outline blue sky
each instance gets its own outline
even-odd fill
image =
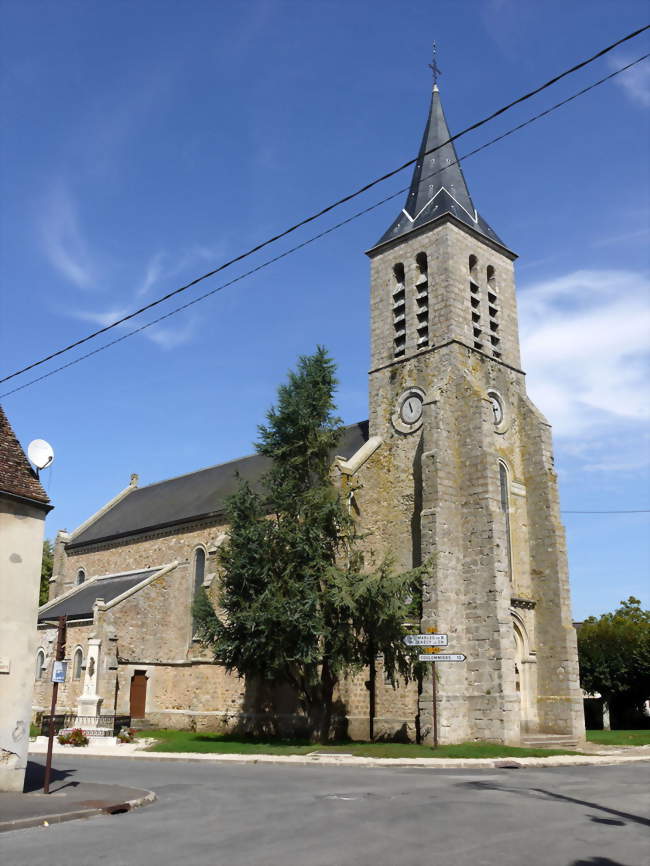
[[[45,2],[0,0],[2,72],[0,151],[0,336],[2,372],[9,373],[209,269],[416,154],[429,101],[431,41],[438,42],[442,98],[452,132],[462,128],[647,21],[646,2],[486,0],[482,2],[245,2]],[[469,188],[481,213],[519,257],[517,268],[524,362],[530,394],[552,423],[564,511],[650,508],[648,421],[648,293],[650,63],[646,62],[463,164]],[[296,356],[324,343],[339,364],[341,414],[348,423],[367,417],[368,321],[368,262],[363,253],[390,224],[402,203],[400,198],[180,315],[2,401],[22,443],[41,436],[53,444],[57,460],[42,478],[56,506],[47,523],[50,538],[61,526],[71,530],[127,484],[132,471],[143,484],[250,453],[258,424]],[[575,617],[601,613],[632,593],[650,604],[648,514],[566,515]],[[644,35],[456,144],[461,155],[650,49]],[[409,183],[403,174],[319,223],[319,230]],[[208,289],[249,268],[243,264],[203,285]]]

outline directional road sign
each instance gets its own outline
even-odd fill
[[[466,655],[462,654],[418,654],[418,661],[425,662],[462,662],[466,660]]]
[[[419,646],[448,646],[448,634],[435,634],[427,634],[407,635],[403,637],[403,642],[408,646],[414,647]]]

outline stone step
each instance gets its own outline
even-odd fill
[[[532,734],[521,737],[521,746],[529,748],[554,749],[577,749],[577,739],[569,734]]]

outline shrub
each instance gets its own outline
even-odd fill
[[[132,728],[122,727],[117,734],[117,743],[133,743],[135,738],[135,729]]]
[[[89,744],[89,740],[81,728],[75,728],[70,731],[58,735],[58,742],[63,745],[82,746],[86,746]]]

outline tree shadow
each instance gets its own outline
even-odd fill
[[[615,861],[607,857],[596,856],[592,858],[576,860],[572,862],[569,866],[627,866],[624,864],[619,861]]]
[[[269,682],[254,678],[246,678],[241,708],[234,710],[231,719],[225,718],[220,736],[225,740],[273,741],[280,742],[285,741],[314,743],[314,734],[296,691],[289,684]],[[330,729],[330,740],[345,741],[348,737],[347,705],[339,698],[334,701],[332,707],[332,719]]]
[[[503,785],[478,781],[460,783],[465,787],[470,787],[483,790],[493,790],[514,793],[520,796],[530,796],[536,794],[545,797],[594,809],[613,815],[619,818],[650,827],[650,820],[644,817],[603,806],[592,802],[572,797],[555,792],[537,788],[514,788]]]
[[[397,730],[390,732],[387,731],[381,732],[375,737],[374,742],[407,744],[412,742],[412,738],[409,734],[408,723],[404,722]]]
[[[45,773],[45,765],[29,760],[28,759],[26,769],[23,793],[29,793],[37,791],[43,788]],[[58,770],[53,767],[50,774],[50,785],[63,781],[76,772],[75,770]],[[76,787],[80,783],[71,781],[66,784],[61,785],[57,785],[56,790],[61,790],[67,787]]]

